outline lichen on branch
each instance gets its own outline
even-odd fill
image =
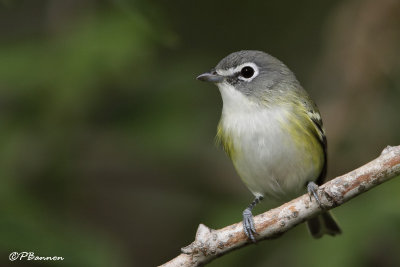
[[[389,180],[394,177],[400,175],[400,146],[393,147],[389,146],[384,149],[379,157],[363,166],[344,175],[335,178],[319,187],[318,194],[325,210],[329,210],[338,206],[384,182]],[[252,244],[244,233],[242,221],[241,222],[216,230],[210,228],[202,224],[199,225],[194,242],[187,246],[181,249],[182,254],[160,266],[165,267],[186,267],[201,266],[235,249]],[[320,207],[315,201],[311,201],[307,193],[276,208],[254,217],[255,226],[258,234],[256,238],[258,241],[273,238],[282,234],[293,228],[297,225],[305,221],[322,212]]]

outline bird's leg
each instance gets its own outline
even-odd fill
[[[263,196],[257,196],[252,202],[243,212],[243,226],[245,234],[246,234],[255,244],[256,240],[254,236],[256,233],[257,235],[256,231],[253,217],[252,210],[263,198]]]
[[[310,199],[310,201],[312,201],[312,197],[313,195],[321,209],[325,209],[324,208],[321,202],[317,193],[317,192],[319,188],[317,184],[316,184],[312,181],[311,181],[307,183],[307,189]]]

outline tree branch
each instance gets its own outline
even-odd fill
[[[384,149],[379,157],[363,166],[344,175],[338,177],[320,186],[318,194],[322,203],[328,210],[336,207],[380,184],[396,176],[400,175],[400,146],[392,147],[389,146]],[[223,255],[235,249],[251,244],[243,231],[243,226],[241,222],[217,230],[213,230],[202,224],[199,225],[196,235],[195,241],[189,245],[181,249],[182,254],[160,266],[165,267],[178,267],[201,266],[211,261],[215,258]],[[305,194],[276,208],[254,217],[255,224],[258,235],[256,237],[258,241],[275,237],[280,235],[301,223],[322,212],[315,200],[311,202],[309,196]]]

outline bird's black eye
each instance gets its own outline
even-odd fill
[[[247,67],[243,67],[241,70],[241,76],[243,76],[245,78],[251,78],[254,74],[254,70],[252,67],[248,66],[245,66]]]

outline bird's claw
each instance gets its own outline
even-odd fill
[[[316,200],[321,209],[324,209],[324,207],[318,196],[317,192],[319,188],[318,185],[311,181],[312,182],[308,182],[307,186],[307,190],[310,198],[310,201],[312,201],[312,197],[313,195]]]
[[[251,239],[251,241],[255,243],[256,241],[255,237],[253,237],[257,234],[254,223],[253,215],[250,209],[251,208],[246,208],[243,212],[243,225],[244,231],[247,237]]]

